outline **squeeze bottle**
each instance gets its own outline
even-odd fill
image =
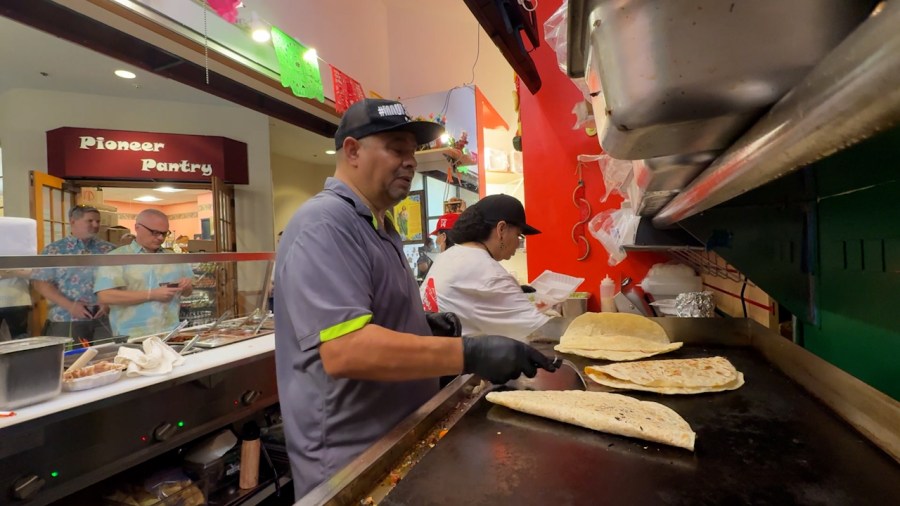
[[[607,275],[602,281],[600,285],[600,290],[601,312],[615,312],[616,308],[614,300],[615,292],[615,282]]]

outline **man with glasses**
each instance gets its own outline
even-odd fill
[[[77,343],[87,344],[88,342],[110,337],[111,334],[107,315],[109,307],[98,303],[94,290],[94,267],[59,267],[33,270],[32,276],[33,286],[51,305],[43,331],[43,335],[70,337]],[[70,235],[45,246],[41,252],[42,255],[62,255],[105,254],[114,249],[115,245],[95,237],[100,228],[100,211],[92,206],[76,205],[69,210]]]
[[[118,335],[137,337],[167,331],[176,327],[179,321],[180,297],[190,295],[192,291],[192,270],[188,264],[167,264],[163,265],[133,265],[100,267],[97,271],[94,282],[94,289],[99,301],[110,306],[110,319],[113,331]],[[146,254],[171,253],[162,248],[162,244],[170,233],[168,217],[159,210],[147,209],[137,214],[135,226],[135,239],[132,243],[113,250],[109,254]]]

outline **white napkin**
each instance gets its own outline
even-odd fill
[[[182,365],[185,359],[159,338],[155,336],[142,341],[143,351],[127,347],[120,347],[117,355],[114,360],[115,364],[127,364],[126,375],[132,377],[142,375],[147,376],[168,374],[173,368]]]

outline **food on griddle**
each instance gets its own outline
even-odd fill
[[[744,385],[744,376],[724,357],[699,358],[667,360],[654,360],[598,366],[589,366],[585,368],[585,374],[597,383],[610,387],[652,392],[664,394],[692,394],[733,390]]]
[[[625,313],[586,313],[573,320],[560,340],[560,344],[554,347],[557,352],[579,355],[589,358],[616,361],[634,360],[672,351],[681,347],[683,343],[671,343],[664,329],[657,323],[642,316]]]
[[[63,379],[67,381],[99,374],[116,370],[120,371],[125,369],[126,366],[108,361],[103,361],[87,366],[81,368],[64,374]]]
[[[657,442],[687,449],[693,451],[696,435],[686,421],[674,411],[658,403],[643,401],[619,394],[570,390],[566,391],[512,391],[487,393],[486,399],[491,402],[515,410],[607,433]]]

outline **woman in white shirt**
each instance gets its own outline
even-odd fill
[[[462,336],[502,335],[521,340],[546,323],[551,318],[542,313],[530,302],[517,281],[498,261],[510,259],[515,254],[521,235],[533,235],[541,232],[526,223],[524,207],[515,197],[500,194],[488,196],[466,209],[459,217],[449,236],[457,244],[438,255],[421,287],[421,294],[426,311],[455,313],[462,321]]]

